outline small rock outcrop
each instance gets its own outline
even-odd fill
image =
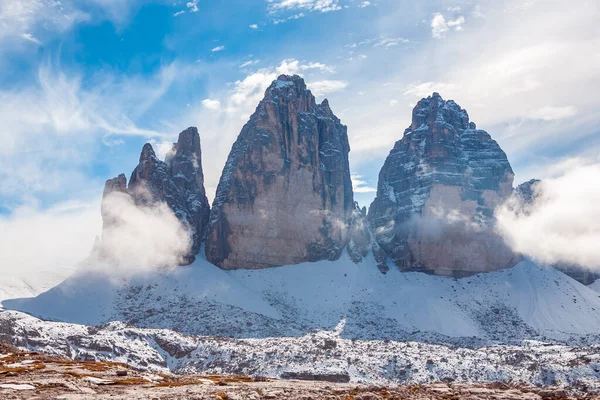
[[[371,236],[368,225],[367,218],[367,211],[366,207],[360,208],[358,203],[354,201],[354,208],[349,223],[349,241],[347,247],[348,254],[353,262],[358,263],[362,261],[367,255],[371,247]]]
[[[224,269],[254,269],[312,261],[337,259],[348,242],[347,225],[353,213],[353,195],[349,169],[348,154],[350,150],[346,128],[332,112],[326,99],[319,105],[301,77],[282,75],[270,85],[256,110],[242,130],[230,153],[218,186],[210,217],[206,243],[206,256],[209,261]]]
[[[209,216],[210,208],[204,186],[204,177],[202,167],[202,157],[198,129],[191,127],[179,133],[178,141],[173,146],[165,161],[160,160],[156,155],[150,143],[146,143],[143,147],[138,164],[132,173],[128,186],[125,174],[120,174],[117,178],[109,179],[105,185],[103,199],[113,192],[119,192],[130,196],[137,205],[148,206],[161,202],[166,203],[191,234],[191,256],[199,251],[205,232]],[[109,214],[103,211],[103,221],[104,225],[117,222],[107,220]]]
[[[403,271],[421,271],[440,275],[461,276],[511,267],[520,260],[494,231],[493,209],[511,195],[514,175],[505,153],[486,131],[477,129],[465,110],[452,100],[444,101],[437,92],[418,102],[413,111],[411,125],[405,130],[403,138],[395,143],[380,172],[376,197],[370,207],[368,219],[376,244],[372,250],[383,271],[387,268],[385,264],[388,257]]]
[[[538,196],[536,192],[536,187],[541,181],[537,179],[532,179],[528,181],[521,184],[516,187],[514,193],[520,201],[522,205],[530,207]]]

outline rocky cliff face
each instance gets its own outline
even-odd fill
[[[166,203],[180,220],[190,231],[192,244],[191,255],[195,254],[199,251],[208,221],[210,209],[204,186],[204,177],[202,167],[199,131],[193,126],[180,133],[177,143],[173,144],[172,150],[167,156],[165,161],[158,159],[151,145],[147,143],[143,147],[138,164],[131,175],[128,187],[124,173],[106,182],[103,198],[116,191],[128,195],[140,206],[149,206],[161,202]],[[117,221],[106,221],[109,214],[103,211],[104,226]]]
[[[431,97],[420,100],[413,110],[412,122],[390,152],[380,173],[376,198],[370,206],[368,218],[376,243],[374,252],[383,269],[387,256],[404,271],[422,271],[441,275],[462,276],[510,267],[520,260],[493,231],[493,209],[512,194],[513,172],[505,154],[487,132],[477,129],[465,110],[451,100],[445,101],[435,92]]]
[[[348,241],[347,224],[353,212],[353,197],[348,160],[349,146],[346,128],[332,112],[327,101],[317,104],[301,77],[281,75],[266,91],[265,96],[234,144],[221,177],[211,212],[206,245],[206,258],[223,269],[247,268],[252,269],[327,259],[337,259]]]

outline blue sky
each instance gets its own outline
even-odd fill
[[[600,49],[599,6],[597,0],[502,0],[410,0],[231,0],[153,1],[119,0],[0,0],[0,211],[2,221],[17,230],[21,221],[34,221],[41,216],[60,219],[80,212],[85,231],[77,233],[86,252],[99,226],[99,200],[105,179],[133,170],[143,143],[150,141],[160,154],[187,126],[197,126],[201,132],[207,188],[211,198],[232,143],[268,85],[280,73],[301,73],[319,100],[329,98],[332,109],[348,127],[351,146],[351,166],[360,205],[369,205],[383,161],[410,121],[411,110],[416,101],[436,91],[465,107],[479,128],[487,130],[505,149],[516,173],[516,182],[559,175],[573,166],[597,163],[600,152],[599,115]]]

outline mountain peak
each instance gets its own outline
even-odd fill
[[[156,155],[151,144],[149,143],[145,143],[142,149],[139,160],[140,163],[147,160],[152,159],[157,159]]]
[[[193,154],[200,154],[201,145],[199,133],[197,127],[190,127],[180,133],[175,147],[178,154],[186,155]]]
[[[206,258],[223,269],[260,268],[328,259],[333,260],[339,258],[348,241],[345,227],[352,215],[353,199],[348,158],[349,146],[346,128],[332,112],[327,101],[318,105],[300,75],[282,75],[270,85],[256,110],[242,130],[231,151],[219,183],[211,212],[206,245]]]
[[[520,260],[494,231],[493,209],[511,194],[514,175],[505,153],[486,131],[475,129],[475,124],[470,122],[467,112],[452,100],[445,100],[436,92],[431,96],[421,99],[413,109],[412,122],[390,153],[380,173],[376,198],[371,205],[368,216],[377,243],[382,252],[375,255],[382,264],[389,257],[404,271],[422,271],[445,275],[462,276],[510,267]]]
[[[270,86],[277,88],[295,86],[300,89],[306,89],[306,84],[303,78],[296,74],[292,75],[281,74]]]
[[[463,109],[453,100],[444,100],[438,92],[433,92],[433,95],[421,99],[413,109],[411,126],[407,129],[406,133],[419,129],[426,128],[436,130],[450,129],[451,130],[474,129],[469,123],[469,117],[467,111]]]

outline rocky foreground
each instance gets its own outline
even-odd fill
[[[124,364],[107,362],[77,361],[53,357],[41,353],[23,351],[8,345],[0,344],[0,398],[7,399],[173,399],[338,399],[348,400],[353,399],[525,399],[584,399],[600,398],[595,394],[549,387],[542,388],[523,385],[510,385],[502,383],[474,384],[443,382],[421,385],[405,385],[389,387],[361,385],[339,382],[337,376],[309,375],[290,376],[288,380],[249,376],[156,374],[138,371]]]

